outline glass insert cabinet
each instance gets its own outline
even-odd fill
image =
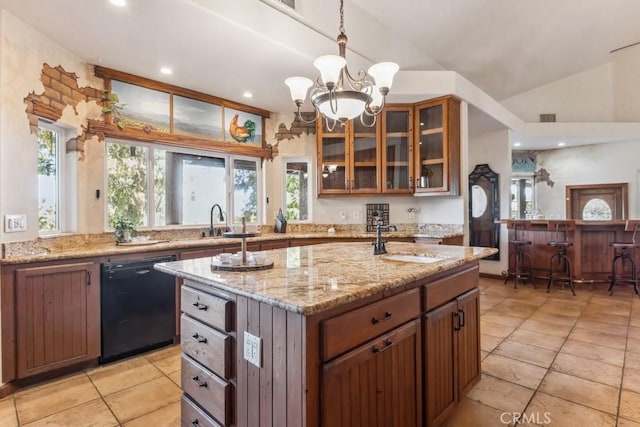
[[[387,105],[381,115],[377,116],[374,126],[368,127],[358,118],[348,122],[343,127],[339,124],[332,128],[320,119],[317,125],[318,195],[366,194],[459,195],[460,121],[460,102],[454,98],[447,96],[415,104],[399,104]]]

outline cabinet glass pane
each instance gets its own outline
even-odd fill
[[[345,181],[346,177],[345,170],[345,166],[338,166],[335,171],[330,172],[326,173],[326,178],[323,174],[322,181],[322,186],[324,190],[343,190],[346,188]]]
[[[376,123],[371,127],[366,126],[362,124],[360,118],[356,118],[352,120],[353,125],[353,129],[354,133],[359,134],[370,134],[375,137],[376,131],[378,124],[378,119],[376,119]],[[374,118],[365,117],[364,122],[370,124],[374,119]]]
[[[425,135],[421,136],[420,139],[419,149],[420,153],[420,160],[442,159],[444,157],[443,146],[443,137],[442,133],[435,133],[437,134]]]
[[[361,162],[376,162],[376,157],[377,145],[375,136],[373,137],[356,137],[354,140],[354,160],[356,163]]]
[[[420,132],[430,129],[439,128],[443,126],[443,109],[442,105],[435,105],[435,106],[424,108],[420,110]]]
[[[409,142],[408,137],[387,137],[386,156],[387,162],[407,162],[409,159]]]
[[[354,189],[376,189],[377,187],[376,166],[354,167]]]
[[[408,166],[387,166],[386,171],[386,181],[385,185],[387,190],[396,189],[408,189],[410,184],[409,183],[409,170]]]
[[[421,165],[420,179],[418,183],[418,188],[438,188],[443,186],[443,163],[436,163],[438,164]]]
[[[387,134],[391,133],[395,133],[408,132],[409,128],[409,112],[405,111],[388,111],[386,114],[386,130]]]
[[[345,137],[337,137],[335,138],[322,138],[322,159],[323,163],[338,162],[344,162],[346,157],[345,144]]]

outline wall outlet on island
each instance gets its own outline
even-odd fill
[[[255,366],[259,368],[261,367],[261,338],[258,337],[250,333],[245,331],[244,334],[244,359]]]

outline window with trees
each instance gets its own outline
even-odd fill
[[[61,231],[62,206],[61,199],[61,181],[63,166],[64,153],[62,149],[63,133],[63,129],[50,124],[40,123],[37,133],[38,147],[38,215],[39,231],[42,233],[48,233]]]
[[[250,223],[258,223],[260,163],[259,159],[174,147],[116,141],[109,141],[107,145],[107,222],[110,227],[118,217],[126,217],[139,227],[155,227],[173,225],[208,225],[211,219],[211,207],[217,203],[222,207],[227,223],[240,222],[243,216]],[[214,223],[219,220],[214,216]]]
[[[286,219],[292,221],[311,221],[310,208],[310,193],[311,189],[309,176],[310,164],[310,159],[284,159],[284,193],[285,215]]]

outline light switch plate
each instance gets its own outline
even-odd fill
[[[244,334],[244,359],[255,366],[259,368],[261,367],[261,338],[258,337],[250,333],[245,331]]]
[[[7,233],[18,232],[22,232],[26,231],[27,227],[27,216],[23,214],[6,214],[4,217],[5,232]]]

